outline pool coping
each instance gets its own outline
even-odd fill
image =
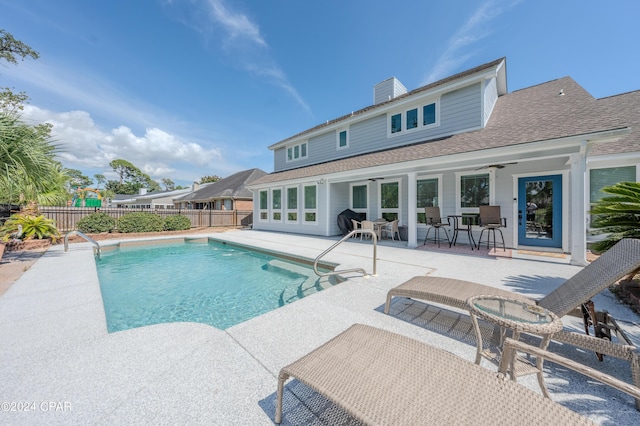
[[[461,257],[408,249],[400,245],[382,245],[378,250],[378,276],[365,278],[352,273],[341,284],[222,331],[205,325],[190,323],[163,324],[108,334],[106,326],[92,248],[89,243],[76,243],[65,254],[60,246],[51,247],[0,299],[0,374],[3,378],[3,398],[12,401],[61,402],[60,411],[44,410],[38,405],[34,411],[2,413],[4,424],[131,424],[272,424],[268,408],[275,391],[279,369],[336,335],[355,322],[366,323],[417,338],[471,360],[475,358],[475,347],[442,334],[410,324],[380,312],[387,290],[413,276],[428,274],[463,278],[507,288],[513,276],[547,276],[550,285],[575,273],[579,267],[522,260]],[[571,383],[571,390],[552,379],[551,390],[556,400],[579,408],[582,399],[589,398],[589,404],[581,409],[595,421],[625,424],[639,415],[624,399],[603,389],[580,388],[580,383]],[[247,244],[274,251],[288,250],[311,259],[337,240],[259,231],[239,231],[214,235],[231,243]],[[370,266],[371,245],[352,240],[326,257],[344,268]],[[601,296],[596,303],[607,308],[617,319],[637,321],[637,315],[626,311]],[[522,383],[535,389],[537,384],[532,380]],[[640,339],[637,327],[632,330],[632,337]],[[68,401],[71,410],[63,410]],[[625,373],[615,370],[612,375]]]

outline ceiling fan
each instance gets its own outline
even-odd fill
[[[507,165],[518,164],[518,162],[511,162],[507,163],[497,164],[492,164],[488,165],[475,169],[476,171],[479,170],[486,169],[490,168],[501,169],[507,166]]]

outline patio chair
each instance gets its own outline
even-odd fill
[[[395,241],[395,236],[397,235],[399,240],[401,240],[399,232],[399,228],[398,225],[399,221],[397,220],[393,220],[381,228],[381,235],[383,238],[386,234],[387,235],[391,237],[391,239]]]
[[[360,229],[364,231],[368,231],[375,232],[374,225],[373,221],[365,220],[361,221],[361,225]],[[365,240],[371,238],[371,233],[367,232],[361,232],[360,237],[361,235],[361,241],[364,235]]]
[[[439,207],[425,207],[425,217],[427,228],[427,233],[423,244],[426,245],[430,231],[433,229],[434,231],[434,237],[433,241],[437,243],[439,248],[440,244],[440,229],[444,230],[448,243],[452,242],[451,241],[448,234],[447,228],[444,226],[450,226],[449,217],[445,225],[442,220]]]
[[[640,268],[640,239],[623,239],[593,262],[541,299],[537,301],[521,294],[467,281],[448,278],[421,276],[413,278],[388,291],[384,311],[388,314],[393,296],[397,296],[443,304],[468,311],[467,301],[470,297],[482,295],[492,295],[505,297],[544,307],[560,317],[570,314],[580,316],[579,309],[581,309],[587,335],[564,331],[553,334],[552,339],[596,352],[601,361],[604,354],[630,361],[633,383],[640,388],[640,356],[636,348],[610,315],[605,312],[595,313],[595,309],[582,306],[590,304],[592,297],[611,285]],[[588,325],[593,325],[595,337],[588,335]],[[620,343],[610,341],[612,331],[616,334]],[[636,400],[636,406],[640,410],[640,400]]]
[[[388,425],[443,424],[595,424],[588,419],[506,378],[504,374],[491,371],[446,351],[405,336],[362,324],[355,324],[345,331],[296,361],[280,370],[277,387],[275,423],[281,424],[283,415],[282,407],[285,381],[292,377],[328,399],[344,410],[344,415],[333,414],[332,423],[347,423],[350,415],[365,424]]]
[[[361,222],[356,221],[355,219],[351,219],[352,225],[352,230],[357,232],[353,234],[352,238],[356,238],[358,235],[359,233],[362,238],[362,233],[358,231],[361,229]]]
[[[503,251],[506,250],[503,234],[501,228],[506,226],[506,218],[501,217],[501,213],[500,206],[479,206],[479,224],[481,228],[480,236],[478,240],[477,247],[479,249],[481,244],[483,233],[487,230],[487,248],[489,247],[490,237],[493,236],[493,249],[496,250],[496,239],[495,232],[499,231],[502,241]]]

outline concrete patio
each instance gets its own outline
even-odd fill
[[[463,330],[453,334],[393,312],[389,316],[382,313],[387,290],[414,276],[427,274],[470,280],[540,297],[580,270],[575,266],[550,262],[542,256],[541,261],[446,253],[435,250],[409,250],[401,243],[384,242],[377,249],[377,276],[363,277],[352,273],[344,283],[225,330],[194,323],[162,324],[108,334],[92,248],[89,243],[72,244],[66,254],[61,245],[51,247],[0,298],[0,391],[2,406],[0,422],[7,425],[60,424],[189,424],[272,425],[278,370],[355,323],[364,323],[411,336],[473,361],[476,349]],[[632,397],[547,363],[544,375],[553,399],[603,425],[628,425],[640,423],[640,411],[636,411]],[[302,256],[313,259],[338,239],[244,230],[210,234],[214,238]],[[372,245],[358,240],[342,244],[324,258],[340,265],[338,269],[361,267],[372,269]],[[594,354],[552,343],[551,349],[630,383],[629,363],[608,357],[600,364]],[[640,318],[606,290],[594,299],[597,308],[610,311],[636,344],[640,344]],[[290,424],[327,424],[323,413],[336,409],[326,404],[319,408],[307,407],[289,392],[286,396],[285,413]],[[446,308],[428,307],[459,318],[463,325],[469,317]],[[540,393],[534,376],[519,379],[520,383]],[[564,327],[583,330],[580,320],[563,318]],[[483,366],[495,370],[495,365],[483,361]],[[416,303],[416,310],[426,309],[425,305]]]

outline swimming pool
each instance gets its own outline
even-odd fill
[[[220,329],[225,329],[336,284],[341,280],[337,277],[318,277],[309,262],[247,247],[209,239],[179,239],[170,241],[127,243],[103,247],[101,258],[96,262],[107,322],[108,332],[114,332],[154,324],[172,322],[197,322],[211,325]],[[325,264],[322,269],[330,269],[331,265]]]

